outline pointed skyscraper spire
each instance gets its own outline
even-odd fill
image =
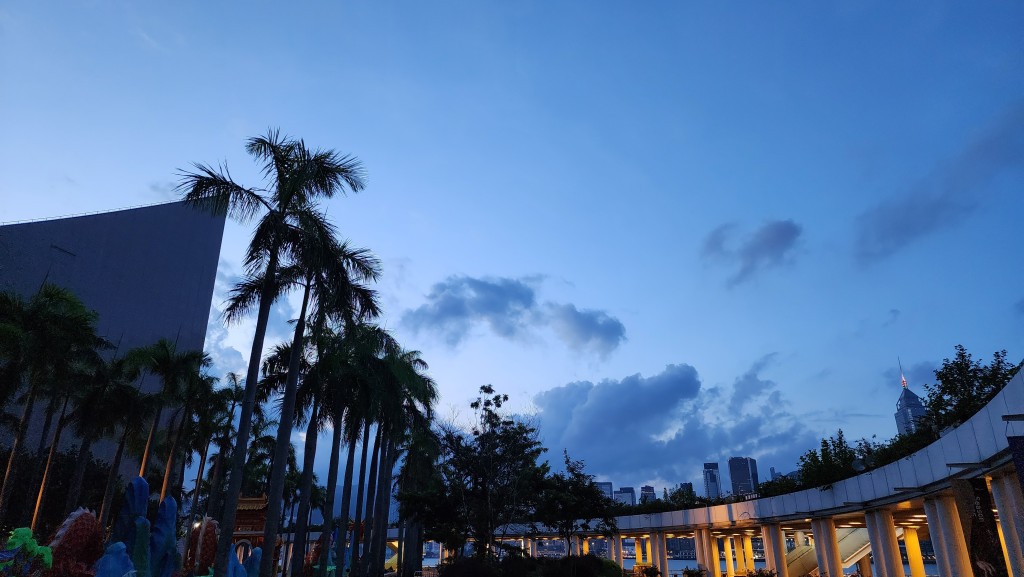
[[[900,358],[898,356],[898,361],[900,372],[900,376],[901,380],[902,388],[907,389],[908,385],[907,381],[903,373],[903,371]]]

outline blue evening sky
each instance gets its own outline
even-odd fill
[[[244,140],[274,126],[311,144],[356,155],[366,164],[370,185],[364,193],[325,205],[345,236],[380,255],[386,271],[380,290],[388,326],[407,347],[421,350],[442,390],[439,415],[464,423],[477,387],[488,383],[511,395],[514,410],[533,414],[555,461],[565,447],[594,473],[619,485],[698,483],[701,462],[754,455],[765,478],[769,466],[792,471],[798,455],[841,426],[850,438],[893,436],[900,358],[912,389],[922,395],[931,372],[960,342],[983,359],[1005,347],[1015,361],[1024,353],[1024,265],[1021,217],[1024,213],[1024,5],[1018,2],[322,2],[95,2],[3,2],[0,10],[0,222],[99,211],[172,199],[176,172],[194,162],[227,163],[238,182],[257,184],[258,172],[243,150]],[[244,369],[252,322],[225,330],[215,318],[207,338],[219,372]],[[232,223],[225,233],[216,307],[237,272],[249,229]],[[276,316],[269,346],[287,334],[294,300]],[[324,478],[326,442],[317,463]]]

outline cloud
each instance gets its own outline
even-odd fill
[[[542,392],[534,398],[541,435],[551,454],[560,454],[564,447],[573,458],[585,460],[589,473],[610,479],[618,486],[654,481],[666,482],[693,481],[699,487],[699,472],[704,461],[723,461],[731,456],[754,456],[765,471],[771,466],[785,470],[794,470],[799,455],[816,445],[820,436],[807,428],[803,421],[785,410],[786,402],[774,382],[761,378],[759,374],[776,356],[772,353],[760,359],[736,379],[730,390],[703,387],[696,368],[684,363],[669,365],[661,372],[648,378],[638,374],[618,379],[606,379],[596,383],[585,381],[571,383]]]
[[[712,230],[705,239],[701,252],[704,259],[722,262],[735,267],[735,271],[727,281],[728,286],[735,286],[753,278],[760,271],[781,266],[792,261],[795,248],[802,233],[802,227],[791,219],[768,221],[742,241],[737,247],[732,248],[736,241],[736,224],[726,223]]]
[[[1024,165],[1024,101],[1012,107],[954,158],[941,163],[927,176],[916,183],[908,190],[869,208],[859,215],[856,223],[855,256],[860,263],[868,263],[884,259],[922,238],[958,224],[967,219],[983,202],[987,183],[1008,168]]]
[[[625,327],[621,321],[601,310],[579,310],[573,304],[552,304],[548,307],[550,314],[550,322],[556,332],[569,347],[579,351],[592,350],[605,357],[617,348],[625,339]]]
[[[180,195],[177,190],[177,186],[175,183],[168,181],[163,181],[159,182],[153,182],[149,184],[149,191],[161,200],[171,201],[180,200]]]
[[[886,320],[882,324],[883,327],[887,327],[897,322],[902,313],[899,309],[892,308],[888,311]]]
[[[571,303],[538,302],[536,287],[543,277],[511,278],[477,278],[466,276],[452,276],[432,286],[426,298],[427,302],[416,308],[408,310],[402,315],[401,323],[416,332],[428,331],[440,334],[450,346],[457,346],[467,338],[475,326],[485,326],[495,335],[508,339],[522,338],[541,328],[548,327],[572,350],[595,353],[604,358],[617,348],[625,339],[625,328],[622,322],[605,311],[592,309],[579,309]]]
[[[1015,312],[1020,315],[1024,315],[1024,298],[1022,298],[1015,303],[1014,308]]]
[[[414,330],[430,329],[442,333],[448,343],[455,346],[465,339],[474,323],[484,321],[497,336],[509,338],[519,335],[533,321],[531,317],[537,308],[535,292],[533,288],[521,280],[505,278],[491,279],[479,279],[466,276],[451,276],[433,286],[427,296],[427,303],[405,313],[401,321]]]

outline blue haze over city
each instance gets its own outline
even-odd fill
[[[466,424],[478,386],[488,384],[511,397],[508,407],[536,423],[554,464],[565,449],[599,479],[626,486],[700,484],[702,463],[754,456],[763,481],[770,467],[791,472],[799,456],[841,427],[848,439],[893,437],[901,366],[911,389],[923,397],[937,367],[960,343],[982,360],[1005,348],[1014,361],[1024,355],[1024,190],[1024,3],[848,3],[546,2],[144,3],[0,2],[0,222],[45,218],[175,200],[177,173],[195,163],[225,163],[238,182],[257,184],[260,176],[242,144],[270,127],[362,159],[370,178],[365,192],[325,204],[342,235],[382,258],[384,323],[406,347],[421,350],[440,389],[439,417]],[[244,371],[254,321],[225,328],[218,310],[239,273],[249,227],[228,222],[206,346],[216,362],[215,374]],[[286,340],[299,305],[295,294],[274,317],[266,346]],[[326,479],[327,451],[320,451],[316,470]]]

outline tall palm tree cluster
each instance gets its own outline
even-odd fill
[[[429,431],[436,388],[419,353],[403,349],[393,336],[373,322],[382,314],[375,291],[369,285],[380,277],[380,263],[370,252],[341,241],[319,202],[366,187],[362,164],[353,157],[309,147],[272,129],[264,136],[249,139],[246,149],[262,166],[263,185],[249,188],[233,181],[226,168],[199,164],[181,175],[179,189],[187,205],[255,224],[243,261],[246,271],[231,293],[223,316],[229,324],[255,313],[256,322],[246,375],[232,380],[233,402],[239,410],[239,418],[211,424],[207,438],[215,448],[210,472],[194,493],[207,493],[206,511],[219,520],[221,530],[214,570],[217,576],[226,575],[240,496],[267,495],[267,516],[260,576],[274,576],[279,561],[289,562],[292,576],[303,574],[312,509],[324,511],[319,558],[312,561],[325,576],[331,552],[337,568],[352,564],[354,575],[379,575],[383,569],[388,513],[399,456]],[[273,306],[292,291],[301,292],[301,302],[290,341],[266,348],[267,328]],[[318,487],[313,471],[319,433],[331,431],[330,465],[325,487]],[[292,557],[284,561],[270,551],[284,528],[295,536]],[[305,430],[301,464],[290,440],[297,427]],[[342,483],[340,527],[334,528],[334,496]],[[207,447],[200,449],[200,470],[205,466]],[[270,412],[277,413],[277,422],[266,420]],[[337,535],[330,553],[328,536]],[[417,531],[406,531],[410,539],[417,539]],[[346,464],[340,467],[343,448]],[[197,512],[201,502],[193,496]]]
[[[212,420],[225,418],[217,412],[224,393],[213,388],[216,380],[204,373],[210,358],[198,351],[179,351],[173,342],[163,339],[149,346],[123,351],[96,333],[97,315],[68,290],[45,282],[29,299],[12,292],[0,292],[0,424],[11,433],[11,446],[4,456],[5,465],[0,496],[0,525],[7,529],[25,524],[44,535],[80,504],[97,509],[102,522],[109,518],[114,497],[121,483],[119,473],[126,450],[140,459],[140,474],[162,485],[162,494],[180,494],[189,450]],[[99,442],[117,443],[112,463],[100,464],[93,461],[93,444]],[[42,428],[34,446],[28,446],[26,435],[34,414],[41,410]],[[69,436],[75,441],[69,455],[60,451],[62,436],[66,442]],[[143,389],[149,379],[157,379],[159,387],[151,393]]]

